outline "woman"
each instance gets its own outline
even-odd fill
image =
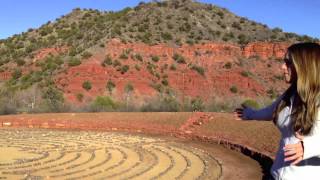
[[[267,107],[259,110],[254,110],[248,107],[238,108],[235,112],[236,119],[251,120],[251,119],[260,120],[273,120],[281,132],[280,146],[277,153],[276,158],[272,166],[271,171],[272,176],[276,179],[320,179],[320,91],[320,45],[315,43],[300,43],[289,46],[284,59],[284,63],[281,68],[283,71],[286,82],[292,84],[274,103]]]

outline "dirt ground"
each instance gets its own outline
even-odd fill
[[[41,114],[31,115],[27,114],[21,115],[0,116],[0,124],[4,129],[26,128],[55,129],[73,131],[74,133],[84,131],[113,132],[122,133],[160,139],[173,143],[179,143],[191,148],[196,148],[209,154],[212,158],[216,160],[221,168],[221,174],[220,179],[263,179],[265,171],[268,171],[260,165],[261,163],[251,157],[243,154],[239,151],[229,150],[231,146],[235,145],[250,152],[249,154],[261,154],[261,156],[272,157],[277,146],[278,135],[276,130],[270,123],[252,122],[237,122],[232,120],[232,115],[225,113],[205,113],[201,112],[189,113],[124,113],[79,113]],[[228,142],[224,146],[218,145],[220,141]],[[259,135],[255,134],[262,128],[263,132]],[[249,137],[255,137],[251,141]]]

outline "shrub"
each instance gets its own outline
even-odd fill
[[[237,22],[233,22],[232,25],[232,27],[238,29],[238,30],[242,30],[241,25]]]
[[[73,66],[77,66],[81,64],[81,62],[78,58],[74,57],[72,57],[69,59],[68,66],[72,67]]]
[[[204,68],[200,66],[196,65],[192,65],[191,69],[197,71],[200,75],[204,76],[205,72]]]
[[[83,57],[81,58],[87,59],[91,57],[92,55],[90,52],[86,51],[84,52],[83,52],[81,56]]]
[[[229,40],[234,38],[234,34],[231,32],[227,33],[225,33],[223,37],[224,42],[225,41],[229,41]]]
[[[83,82],[82,86],[85,90],[90,91],[88,90],[92,89],[92,85],[90,81],[86,81],[84,82]]]
[[[238,41],[239,44],[247,44],[248,43],[248,39],[247,38],[244,34],[240,34],[238,37],[239,40]]]
[[[217,12],[217,15],[221,17],[219,18],[224,18],[224,13],[221,11]]]
[[[271,88],[267,90],[267,94],[268,94],[270,98],[274,99],[277,95],[274,89],[272,88]]]
[[[175,52],[172,58],[178,63],[185,64],[186,62],[184,57],[176,53]]]
[[[247,71],[243,71],[242,70],[241,75],[245,77],[249,77],[251,74],[252,76],[251,72]]]
[[[109,92],[111,96],[113,89],[117,86],[114,84],[115,83],[110,80],[108,80],[106,87],[106,88]]]
[[[142,62],[143,60],[142,56],[139,54],[135,54],[135,58],[140,61]]]
[[[53,86],[49,86],[49,87],[45,89],[42,95],[42,96],[45,100],[45,103],[47,107],[50,112],[62,112],[64,108],[64,102],[63,93],[54,87]]]
[[[111,59],[110,55],[107,55],[101,65],[105,67],[107,65],[112,65],[112,57]]]
[[[114,67],[121,66],[121,62],[120,61],[116,59],[116,60],[113,61],[113,65]]]
[[[260,106],[259,105],[256,101],[251,99],[248,99],[246,100],[242,103],[240,103],[244,106],[249,107],[256,109],[259,109]]]
[[[124,59],[124,60],[128,59],[128,54],[124,52],[122,52],[122,53],[119,57],[120,59]]]
[[[129,69],[129,66],[127,65],[125,65],[121,67],[121,74],[122,74],[126,73]]]
[[[163,92],[163,88],[161,84],[151,84],[150,86],[156,90],[160,93]]]
[[[155,56],[157,55],[153,56],[155,55],[151,56],[152,61],[157,62],[160,60],[159,56]]]
[[[113,101],[111,97],[105,96],[97,96],[95,100],[94,101],[91,106],[91,110],[96,112],[103,111],[115,111],[113,110],[117,109],[117,104]]]
[[[140,71],[141,69],[141,68],[138,64],[134,64],[136,65],[134,66],[137,71]]]
[[[203,111],[205,107],[203,102],[201,98],[199,97],[196,98],[191,100],[191,103],[192,111]]]
[[[237,87],[234,85],[230,88],[230,91],[233,93],[237,93],[238,91]]]
[[[177,69],[175,64],[171,64],[170,69],[170,70],[175,71]]]
[[[125,93],[129,94],[134,91],[134,88],[132,84],[131,83],[127,83],[124,88]]]
[[[223,67],[226,69],[231,69],[232,65],[231,62],[227,62]]]
[[[85,96],[81,93],[78,93],[76,96],[77,100],[80,102],[82,102],[84,97]]]
[[[23,66],[26,62],[22,59],[17,59],[16,62],[18,66]]]
[[[11,75],[13,77],[11,78],[15,80],[21,77],[22,76],[22,72],[21,69],[15,69]]]
[[[169,84],[167,79],[163,79],[161,82],[164,86],[168,86],[168,84]]]
[[[161,33],[161,37],[165,40],[172,40],[173,39],[171,34],[168,32],[163,32],[165,33]]]

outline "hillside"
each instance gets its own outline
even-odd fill
[[[265,102],[273,98],[285,88],[279,68],[280,60],[289,44],[299,41],[318,41],[310,37],[284,32],[279,28],[270,29],[265,25],[237,16],[226,9],[213,5],[200,3],[189,0],[173,0],[159,2],[141,3],[133,8],[126,8],[118,12],[102,12],[90,9],[74,9],[71,13],[45,24],[38,29],[30,29],[26,32],[0,41],[0,57],[1,113],[9,113],[19,111],[28,112],[89,110],[93,111],[110,110],[152,110],[156,111],[201,110],[227,110],[249,98],[254,98]]]

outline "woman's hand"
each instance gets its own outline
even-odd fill
[[[295,165],[299,163],[299,162],[303,160],[304,150],[303,141],[303,136],[296,132],[295,136],[300,140],[298,143],[294,144],[289,144],[284,147],[285,154],[284,152],[285,157],[284,161],[293,161],[293,162],[289,164],[294,165]]]
[[[233,114],[234,114],[235,120],[243,120],[244,119],[243,112],[245,108],[246,108],[248,107],[242,104],[240,108],[236,108]]]

